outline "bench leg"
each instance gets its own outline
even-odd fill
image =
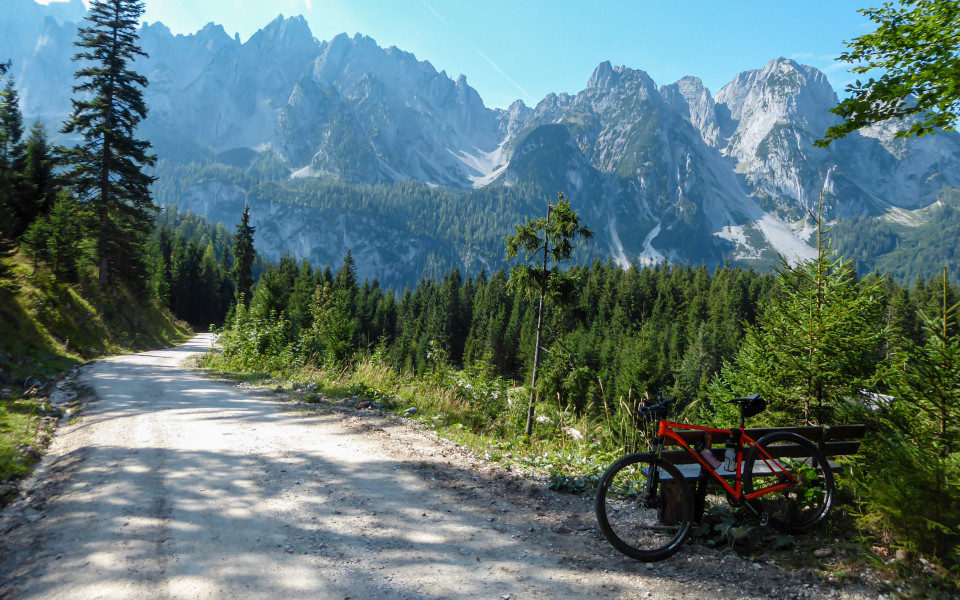
[[[682,516],[682,508],[679,501],[678,483],[671,481],[661,481],[661,490],[662,503],[660,509],[659,519],[661,523],[671,525],[678,524]],[[708,478],[702,475],[697,480],[697,485],[694,495],[693,522],[699,524],[702,518],[705,507],[705,503],[707,492]],[[687,483],[693,483],[689,479]]]
[[[661,502],[659,516],[660,523],[667,525],[675,525],[681,522],[683,514],[683,507],[680,498],[679,484],[675,480],[660,481]]]

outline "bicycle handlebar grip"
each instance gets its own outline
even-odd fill
[[[649,406],[640,406],[639,411],[640,415],[646,417],[652,417],[666,412],[666,407],[670,404],[675,401],[675,398],[667,398],[657,404]]]

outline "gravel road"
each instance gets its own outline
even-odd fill
[[[185,359],[210,347],[212,337],[202,334],[181,347],[107,359],[84,368],[78,377],[95,390],[97,399],[87,404],[81,418],[61,428],[40,468],[0,519],[0,598],[126,599],[131,598],[407,599],[476,598],[518,600],[539,598],[877,598],[859,590],[831,588],[810,574],[742,560],[736,554],[689,546],[676,557],[650,566],[624,558],[607,545],[597,531],[590,503],[578,497],[553,493],[395,420],[359,411],[300,405],[279,394],[214,381],[183,365]]]

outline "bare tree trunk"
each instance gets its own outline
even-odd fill
[[[552,205],[548,204],[547,223],[544,232],[544,246],[543,267],[537,325],[536,333],[534,361],[525,432],[528,437],[532,435],[536,393],[536,387],[540,357],[541,336],[542,332],[544,306],[547,289],[548,275],[547,268],[549,249],[549,225]]]
[[[544,304],[544,294],[541,292],[538,314],[538,319],[536,333],[534,361],[529,402],[528,407],[525,432],[527,436],[532,435],[536,392],[536,387],[540,357],[540,351]]]

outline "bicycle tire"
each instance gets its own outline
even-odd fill
[[[659,561],[672,555],[680,549],[690,531],[694,508],[693,493],[678,469],[672,463],[649,454],[630,454],[619,459],[610,466],[600,479],[596,500],[596,511],[600,529],[606,539],[619,551],[629,557],[647,562]],[[664,490],[672,484],[675,495],[669,509],[673,509],[675,523],[661,522],[661,513],[667,504]],[[657,473],[653,494],[646,494],[651,473]]]
[[[832,507],[834,491],[833,473],[825,456],[815,445],[802,436],[789,432],[774,432],[763,437],[748,452],[744,459],[744,490],[747,495],[787,479],[782,474],[778,475],[765,468],[765,461],[760,452],[760,447],[776,457],[778,453],[777,446],[799,446],[800,450],[791,453],[800,456],[776,458],[778,463],[785,467],[796,479],[796,484],[784,489],[761,496],[751,501],[754,507],[767,514],[769,525],[781,531],[794,534],[806,532],[825,521]]]

